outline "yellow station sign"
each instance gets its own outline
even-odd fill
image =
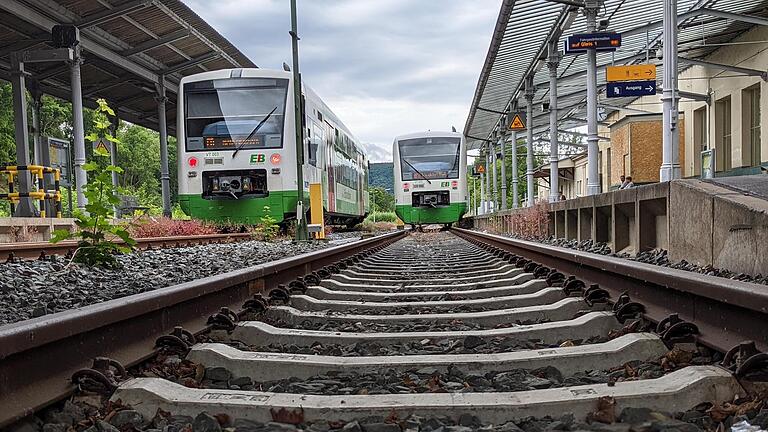
[[[614,66],[606,66],[606,81],[609,82],[634,81],[647,81],[656,79],[656,65],[652,64],[640,64],[636,65]]]

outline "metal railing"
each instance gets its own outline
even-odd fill
[[[50,208],[52,213],[55,212],[55,218],[62,218],[62,210],[60,186],[60,170],[55,168],[39,165],[20,165],[14,166],[10,165],[3,168],[0,173],[8,176],[9,193],[0,193],[0,199],[4,199],[10,201],[11,215],[15,212],[15,207],[22,198],[30,198],[39,202],[39,206],[38,211],[41,218],[46,218],[46,207]],[[37,190],[28,192],[16,192],[16,181],[21,171],[28,171],[32,176],[32,185],[37,184]],[[46,174],[53,175],[53,190],[47,190]]]

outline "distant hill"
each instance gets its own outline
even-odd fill
[[[388,193],[392,194],[394,193],[393,162],[386,162],[382,163],[371,163],[370,165],[369,186],[376,186],[384,188]]]

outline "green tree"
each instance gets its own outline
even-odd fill
[[[99,163],[92,161],[85,164],[82,168],[91,175],[83,192],[88,201],[85,207],[86,212],[75,211],[75,223],[80,230],[73,232],[66,230],[56,230],[51,242],[55,243],[66,239],[79,238],[78,247],[72,260],[89,266],[101,266],[111,268],[120,267],[115,257],[116,253],[130,251],[136,243],[124,226],[111,223],[114,216],[113,207],[121,202],[112,183],[112,172],[122,173],[119,167],[112,165],[101,167]],[[104,139],[118,143],[118,139],[109,133],[110,124],[108,116],[115,116],[114,112],[103,99],[98,99],[99,106],[94,116],[93,132],[85,138],[92,142]],[[108,153],[98,148],[94,153],[98,157],[109,157]],[[123,240],[124,246],[114,242],[114,237]]]
[[[370,198],[377,212],[391,212],[395,210],[395,199],[393,195],[388,193],[383,187],[370,187],[369,190]]]
[[[123,193],[137,197],[140,204],[150,207],[153,213],[160,214],[162,204],[160,187],[159,135],[155,131],[123,121],[119,127],[115,137],[122,142],[118,147],[118,165],[124,168],[125,172],[119,175],[119,185],[124,189]],[[71,103],[43,94],[41,112],[41,135],[71,140],[72,135],[72,114]],[[0,164],[15,164],[16,156],[14,120],[12,97],[12,87],[10,83],[0,81]],[[172,204],[177,202],[178,181],[177,176],[177,158],[176,139],[169,136],[168,143],[170,186]],[[86,136],[94,131],[94,117],[99,115],[90,109],[84,109],[84,122]],[[86,154],[89,161],[98,160],[103,169],[107,166],[106,160],[94,155],[90,141],[86,140]],[[7,202],[0,200],[0,215],[7,214],[9,207]],[[7,191],[7,179],[0,176],[0,190]],[[28,115],[31,120],[31,98],[28,94]],[[67,215],[67,201],[65,197],[63,204]]]

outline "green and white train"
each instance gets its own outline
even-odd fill
[[[431,224],[443,224],[449,226],[460,219],[467,212],[467,169],[466,144],[462,135],[455,132],[436,132],[428,131],[399,136],[394,139],[393,149],[396,214],[405,223],[413,226]]]
[[[184,213],[196,219],[246,224],[258,223],[267,212],[279,222],[296,219],[297,197],[297,165],[293,79],[291,72],[259,69],[231,69],[206,72],[185,77],[181,80],[178,95],[178,154],[179,200]],[[305,194],[304,209],[309,210],[309,184],[321,182],[326,223],[353,225],[363,220],[369,211],[368,192],[368,162],[365,152],[347,128],[312,90],[302,86],[302,125],[305,137],[305,152],[302,156]]]

